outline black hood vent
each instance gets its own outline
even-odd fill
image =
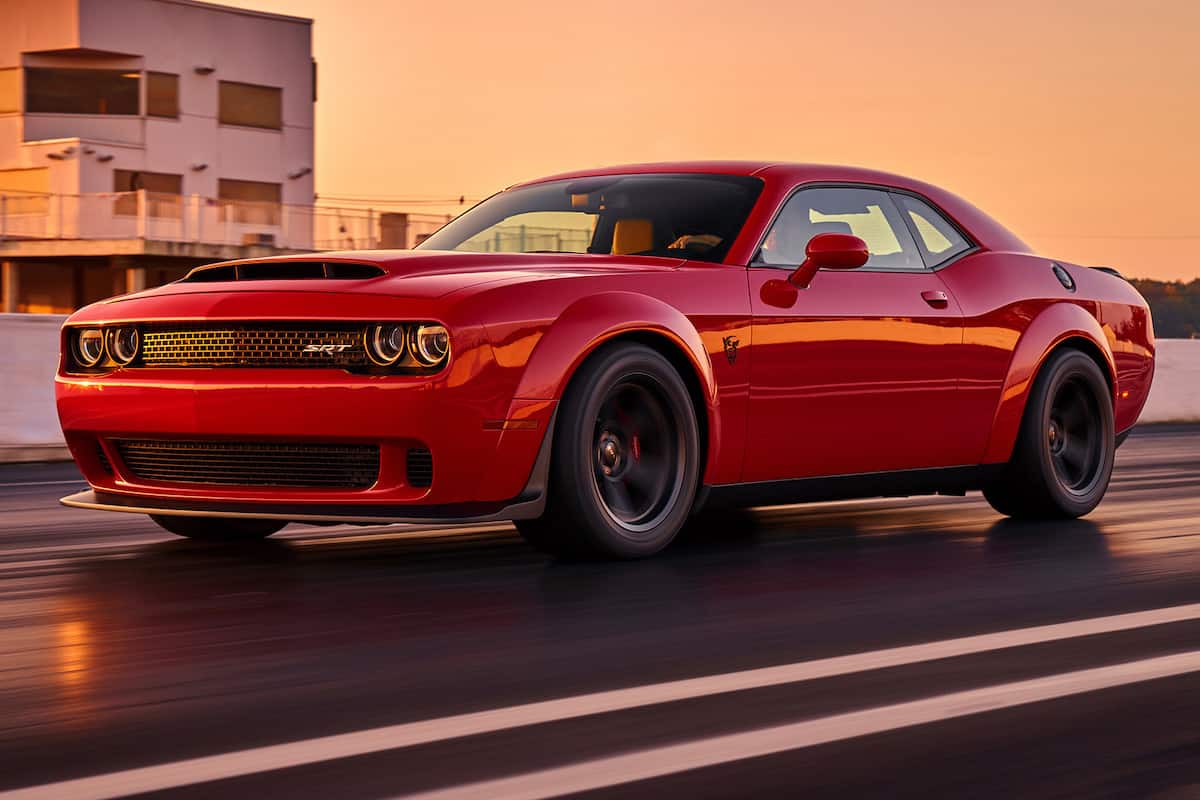
[[[376,278],[386,275],[386,271],[379,266],[361,263],[307,261],[279,261],[275,262],[255,262],[197,267],[179,282],[186,283],[268,280],[348,280]]]

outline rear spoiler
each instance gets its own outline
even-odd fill
[[[1102,272],[1127,281],[1128,279],[1117,270],[1115,268],[1103,266],[1093,266],[1092,269]]]

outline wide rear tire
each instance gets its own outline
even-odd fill
[[[1103,373],[1091,358],[1078,350],[1064,349],[1051,354],[1037,376],[1030,394],[1012,457],[998,480],[984,488],[984,496],[996,511],[1015,518],[1076,518],[1091,512],[1102,499],[1110,481],[1115,451],[1113,408],[1111,393]]]
[[[576,372],[560,404],[554,436],[546,512],[540,519],[518,521],[515,525],[530,544],[555,556],[576,557],[640,558],[659,552],[675,538],[691,512],[699,480],[700,443],[696,413],[684,381],[668,360],[653,349],[639,344],[618,343],[599,350]]]
[[[166,515],[150,515],[153,521],[168,532],[179,536],[197,540],[229,542],[234,541],[250,541],[263,539],[277,532],[287,525],[286,521],[267,519],[254,519]]]

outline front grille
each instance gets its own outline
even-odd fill
[[[433,464],[430,450],[413,448],[407,451],[406,458],[406,472],[409,485],[416,488],[426,488],[431,486],[433,478]]]
[[[375,445],[336,445],[285,443],[153,440],[114,440],[122,461],[129,472],[140,479],[169,482],[229,485],[364,489],[376,483],[379,472],[379,447]]]
[[[359,325],[323,326],[273,324],[269,325],[191,326],[149,326],[144,329],[141,362],[144,366],[238,366],[289,367],[366,367],[369,363],[363,341],[364,327]]]

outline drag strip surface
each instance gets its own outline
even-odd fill
[[[970,789],[972,794],[1141,794],[1200,786],[1197,655],[1200,638],[1200,431],[1183,427],[1135,435],[1121,450],[1111,495],[1087,521],[1034,525],[1002,521],[978,497],[849,502],[725,515],[659,559],[633,564],[559,564],[538,556],[503,525],[446,530],[293,527],[260,546],[212,549],[169,538],[140,517],[59,509],[53,500],[74,490],[64,467],[0,471],[0,790],[32,797],[99,797],[157,790],[175,796],[393,796],[430,794],[531,797],[583,791],[630,796],[740,796],[769,793],[891,793],[899,783],[917,795]],[[989,778],[986,754],[1004,750],[1016,761],[1001,780]],[[937,753],[950,761],[920,767]]]

